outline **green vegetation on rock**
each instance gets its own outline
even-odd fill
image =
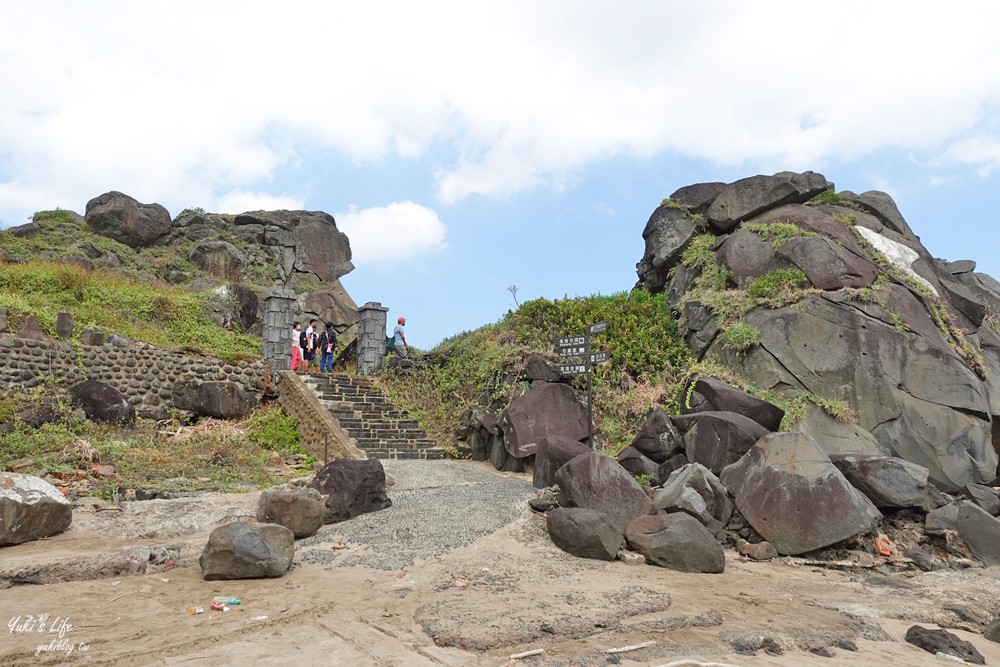
[[[760,331],[753,326],[743,322],[732,322],[723,327],[721,334],[722,343],[724,348],[733,350],[737,352],[743,352],[751,348],[760,343]]]
[[[808,285],[808,280],[804,272],[799,269],[775,269],[755,279],[747,288],[747,294],[751,299],[763,301],[786,301],[793,298],[797,299],[798,294],[804,286]]]
[[[592,337],[593,350],[610,352],[610,362],[594,368],[595,427],[600,438],[615,452],[629,443],[647,410],[660,403],[665,391],[690,358],[664,296],[638,291],[632,293],[558,300],[539,299],[523,303],[517,311],[509,312],[500,322],[447,339],[429,353],[430,362],[426,368],[386,374],[378,381],[393,401],[417,419],[430,437],[442,443],[451,443],[462,413],[478,404],[504,405],[528,387],[517,379],[527,355],[535,351],[555,363],[563,362],[553,352],[553,338],[583,334],[587,325],[606,320],[610,322],[609,332]]]
[[[798,226],[787,222],[776,222],[772,223],[749,223],[744,225],[745,228],[762,236],[769,245],[774,248],[778,248],[782,246],[794,237],[804,237],[817,236],[816,232],[805,230]]]

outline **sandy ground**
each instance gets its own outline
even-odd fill
[[[212,525],[249,515],[254,497],[213,495],[188,500],[162,501],[141,518],[79,510],[73,530],[51,539],[0,550],[0,577],[34,580],[85,578],[42,585],[15,585],[0,592],[0,665],[119,664],[307,665],[450,666],[661,665],[687,658],[750,667],[761,665],[904,665],[949,664],[902,641],[907,628],[914,623],[945,626],[974,644],[990,664],[1000,665],[1000,646],[974,633],[969,614],[990,619],[1000,615],[1000,568],[884,575],[870,570],[838,570],[793,564],[784,559],[764,564],[746,561],[730,550],[724,575],[688,575],[649,566],[579,560],[556,549],[545,533],[544,518],[527,511],[509,524],[467,546],[417,562],[406,570],[386,571],[359,566],[300,562],[281,579],[206,583],[194,562]],[[135,545],[165,545],[178,555],[176,565],[151,566],[147,574],[128,575],[140,567],[126,557]],[[854,641],[857,652],[836,647],[833,658],[808,653],[809,644],[834,644]],[[224,613],[207,610],[214,595],[238,596],[244,602]],[[738,647],[759,647],[765,637],[781,648],[782,655],[736,653]],[[612,656],[606,650],[649,641],[651,647]],[[545,654],[511,662],[511,654],[542,648]],[[331,543],[330,549],[364,549],[363,545]],[[189,606],[205,607],[204,614],[189,614]]]

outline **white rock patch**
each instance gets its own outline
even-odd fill
[[[925,279],[917,274],[912,268],[912,263],[920,257],[916,251],[900,243],[859,225],[853,228],[879,252],[887,258],[891,264],[907,275],[925,286],[937,297],[938,294],[934,287]]]

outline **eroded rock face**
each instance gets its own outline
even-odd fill
[[[959,533],[965,541],[973,555],[987,566],[995,566],[1000,565],[1000,519],[991,515],[972,502],[962,501],[958,506],[957,528]]]
[[[735,498],[736,506],[752,527],[782,555],[796,555],[831,545],[871,529],[881,515],[872,503],[849,483],[810,436],[798,433],[773,433],[759,440],[740,461],[726,468],[720,477],[722,483]]]
[[[683,434],[686,455],[689,461],[701,464],[716,474],[720,473],[725,467],[739,460],[757,440],[766,435],[769,431],[753,420],[737,413],[704,411],[672,418],[673,422]]]
[[[159,204],[142,204],[127,195],[113,190],[89,201],[86,206],[85,222],[98,234],[112,238],[133,248],[150,246],[171,231],[171,218],[166,209]]]
[[[577,440],[584,440],[588,435],[588,428],[586,410],[576,398],[572,390],[564,384],[548,383],[533,387],[526,392],[514,398],[499,418],[499,428],[503,431],[505,447],[511,456],[522,458],[534,454],[540,441],[548,435],[561,435]]]
[[[548,512],[546,518],[548,532],[554,544],[564,551],[578,557],[610,561],[615,559],[621,546],[623,532],[606,514],[590,509],[557,507]]]
[[[703,465],[692,463],[680,468],[668,477],[661,488],[655,492],[652,498],[655,510],[671,513],[680,511],[691,515],[708,528],[715,535],[730,519],[733,512],[733,506],[728,497],[727,491],[716,476]]]
[[[656,463],[661,464],[684,450],[684,442],[680,434],[667,414],[662,408],[656,408],[647,415],[646,419],[632,443],[632,447]]]
[[[387,497],[384,467],[378,459],[357,460],[351,459],[339,459],[330,462],[316,473],[311,486],[327,497],[324,523],[333,523],[344,521],[360,514],[382,510],[392,506],[392,501]]]
[[[759,175],[739,180],[726,186],[712,202],[707,211],[708,220],[717,231],[725,232],[730,230],[743,220],[748,220],[759,214],[783,204],[803,203],[824,191],[833,188],[833,184],[826,180],[822,175],[811,172],[796,174],[789,172],[782,172],[771,176]]]
[[[70,526],[72,519],[72,506],[56,488],[44,480],[34,476],[8,472],[0,472],[0,546],[15,545],[35,540],[64,531]]]
[[[642,234],[646,244],[645,254],[637,267],[640,283],[652,290],[661,291],[666,283],[667,270],[678,262],[682,254],[696,233],[694,220],[686,209],[668,205],[661,205],[651,216]]]
[[[652,509],[652,503],[643,489],[628,472],[614,459],[596,452],[588,452],[574,458],[562,466],[555,474],[555,481],[560,489],[560,505],[567,507],[582,507],[606,513],[622,530],[636,516],[649,514]]]
[[[276,524],[264,524],[254,525],[243,522],[234,522],[214,529],[199,560],[203,578],[208,581],[281,577],[290,567],[294,557],[294,539],[292,530]]]
[[[928,482],[928,472],[925,468],[896,457],[859,454],[832,454],[830,459],[852,485],[860,491],[879,508],[895,508],[918,507],[928,511],[934,510],[944,502],[937,501]]]
[[[236,281],[240,280],[246,264],[246,258],[240,250],[226,241],[211,240],[213,241],[203,241],[191,249],[188,258],[196,267],[217,278],[227,281]]]
[[[741,390],[711,376],[700,376],[691,389],[687,413],[710,411],[721,411],[737,413],[753,420],[769,431],[777,431],[785,412],[771,403],[754,397]]]

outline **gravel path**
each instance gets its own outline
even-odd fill
[[[469,544],[481,537],[497,530],[520,516],[535,493],[528,475],[500,474],[480,464],[464,461],[382,460],[385,470],[397,480],[389,495],[394,505],[386,510],[362,515],[328,527],[297,545],[303,561],[334,566],[361,565],[383,570],[398,570],[411,566],[415,560],[430,558]],[[329,545],[342,535],[351,547],[336,551]]]

